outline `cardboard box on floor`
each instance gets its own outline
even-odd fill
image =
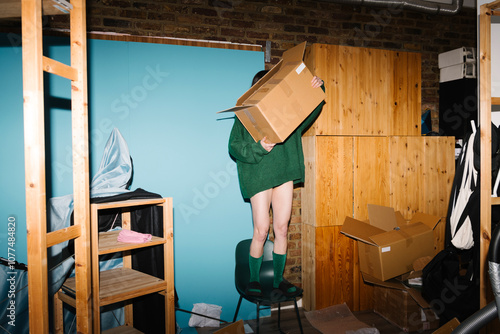
[[[457,318],[453,318],[445,324],[438,329],[433,332],[432,334],[450,334],[454,331],[453,330],[457,328],[460,324],[459,320]]]
[[[281,61],[277,64],[262,78],[238,99],[235,107],[218,112],[235,112],[235,114],[256,142],[266,136],[271,142],[278,143],[285,141],[288,137],[325,98],[325,94],[321,88],[312,88],[311,83],[313,76],[303,61],[306,42],[284,52]]]
[[[238,321],[233,323],[225,327],[214,332],[214,334],[244,334],[245,332],[243,319]]]
[[[363,273],[363,280],[367,283],[374,284],[374,311],[406,332],[414,332],[439,328],[439,318],[418,290],[407,286],[402,283],[406,278],[402,276],[401,280],[395,279],[391,279],[386,281],[382,281]]]
[[[364,222],[347,216],[340,231],[345,235],[358,240],[358,247],[360,271],[383,281],[396,277],[412,270],[413,263],[416,259],[427,256],[434,257],[433,230],[440,221],[439,217],[417,212],[408,223],[399,212],[395,212],[393,208],[368,204],[369,222]]]

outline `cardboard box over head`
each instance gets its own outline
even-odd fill
[[[364,222],[347,216],[340,232],[358,241],[358,248],[360,268],[362,272],[384,281],[411,271],[415,260],[427,256],[434,256],[434,245],[433,230],[440,221],[439,217],[421,213],[416,213],[408,223],[399,212],[395,212],[393,208],[375,205],[368,205],[369,222]]]
[[[234,112],[238,118],[256,142],[266,136],[270,142],[279,143],[285,141],[288,137],[325,98],[325,94],[321,88],[312,88],[311,83],[313,76],[304,63],[303,59],[306,42],[284,52],[281,61],[277,64],[263,77],[237,100],[236,106],[219,112]]]

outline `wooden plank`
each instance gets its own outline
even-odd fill
[[[149,275],[127,268],[117,268],[100,272],[100,286],[99,297],[101,306],[109,305],[118,302],[138,297],[143,295],[160,291],[166,289],[166,281],[153,276]]]
[[[421,85],[421,54],[417,53],[411,53],[411,52],[407,54],[408,58],[407,75],[406,73],[407,79],[406,87],[408,91],[407,95],[408,99],[407,110],[402,110],[403,113],[407,113],[407,116],[404,122],[407,126],[405,135],[421,136],[421,103],[422,99],[421,94],[422,90]]]
[[[21,0],[0,0],[0,18],[17,18],[22,16]],[[42,3],[42,11],[43,15],[55,15],[68,14],[68,12],[63,10],[62,6],[51,0],[44,0]]]
[[[389,171],[390,185],[390,206],[396,210],[401,212],[406,219],[410,219],[417,211],[421,211],[420,194],[423,189],[422,171],[423,157],[423,137],[416,137],[403,136],[399,137],[390,137],[389,144],[389,151],[390,167]]]
[[[67,65],[50,58],[46,57],[43,57],[43,68],[45,72],[51,73],[72,80],[77,80],[78,76],[77,70]]]
[[[500,97],[491,97],[492,103],[492,105],[500,105]]]
[[[392,61],[389,65],[390,51],[365,48],[360,48],[356,62],[358,70],[359,68],[357,77],[351,79],[355,80],[354,84],[359,92],[358,100],[355,106],[357,110],[355,114],[360,116],[357,119],[357,130],[355,134],[360,135],[386,135],[390,133],[389,122],[389,113],[390,109],[387,107],[388,88],[393,79],[389,77],[392,73]],[[345,94],[350,94],[346,91]]]
[[[54,323],[54,333],[57,334],[64,334],[64,329],[63,308],[63,303],[59,297],[59,292],[55,294],[54,293],[53,302],[53,307],[54,317],[53,315]]]
[[[146,243],[134,244],[130,243],[126,243],[117,241],[120,230],[116,230],[112,231],[99,233],[99,255],[101,255],[141,248],[152,246],[159,245],[165,243],[165,239],[160,237],[152,236],[152,240]]]
[[[166,334],[172,334],[176,333],[175,308],[175,298],[174,275],[174,252],[173,215],[173,198],[166,198],[163,208],[164,238],[166,238],[166,242],[164,245],[164,277],[167,284],[165,300],[165,308]]]
[[[76,295],[77,332],[86,333],[92,330],[92,310],[91,299],[92,295],[91,274],[91,243],[89,177],[88,99],[87,88],[87,50],[86,27],[86,7],[85,0],[71,1],[73,8],[70,14],[70,41],[71,67],[77,71],[77,79],[71,81],[72,131],[73,188],[74,208],[74,225],[81,225],[81,237],[75,240],[75,272],[77,288]]]
[[[494,10],[500,8],[500,0],[497,0],[486,4],[485,5],[486,8]]]
[[[327,226],[325,227],[316,227],[315,249],[316,271],[316,302],[315,309],[321,309],[328,306],[344,303],[345,302],[351,310],[359,310],[359,287],[360,282],[354,280],[354,269],[358,259],[354,251],[354,243],[353,239],[346,237],[340,233],[341,226]]]
[[[149,199],[133,199],[129,200],[112,202],[98,203],[92,203],[93,210],[113,209],[116,208],[126,208],[138,206],[157,205],[165,202],[165,198],[153,198]]]
[[[421,210],[426,213],[442,217],[444,219],[447,214],[450,194],[455,172],[455,158],[454,154],[455,146],[455,137],[423,137],[424,153],[423,157],[424,163],[422,174],[424,175],[423,181],[424,189],[422,201],[423,205]]]
[[[315,246],[316,234],[315,236],[316,229],[313,225],[307,224],[302,224],[302,264],[301,268],[302,270],[302,287],[304,291],[303,293],[302,304],[303,308],[308,311],[315,310],[316,300],[316,259]]]
[[[480,46],[479,59],[480,77],[479,116],[480,124],[485,126],[480,126],[480,136],[481,140],[480,151],[480,158],[481,162],[480,175],[491,175],[491,73],[491,20],[490,11],[486,5],[481,5],[480,10],[479,26],[480,32]],[[480,241],[480,308],[485,307],[488,303],[488,295],[487,288],[489,284],[488,275],[487,257],[491,235],[491,177],[482,177],[480,181]]]
[[[46,244],[47,248],[65,241],[71,240],[79,237],[81,234],[80,226],[76,225],[72,226],[48,233],[46,236]]]
[[[93,318],[93,333],[100,333],[100,312],[99,297],[98,293],[100,289],[100,282],[99,278],[100,270],[99,261],[93,260],[99,258],[99,248],[94,246],[99,244],[98,233],[99,235],[98,223],[98,219],[99,215],[98,206],[92,204],[91,207],[91,261],[92,291],[92,308],[93,312],[92,316]]]
[[[315,213],[316,219],[313,224],[316,226],[327,226],[342,225],[346,216],[352,216],[353,180],[353,158],[352,154],[353,146],[353,141],[352,137],[333,136],[321,136],[316,138],[316,150],[315,154],[316,168],[316,178],[311,182],[315,182]]]
[[[315,225],[316,219],[316,178],[316,154],[315,156],[316,148],[316,138],[312,136],[304,137],[302,139],[304,159],[305,169],[305,179],[304,186],[301,190],[301,220],[304,225]],[[302,239],[304,242],[304,237]]]
[[[382,205],[386,206],[390,205],[389,164],[389,141],[388,137],[354,137],[354,168],[353,197],[354,201],[353,210],[354,208],[353,217],[357,219],[364,220],[368,218],[367,205],[372,204]]]
[[[46,227],[45,143],[44,132],[44,113],[42,55],[42,30],[41,1],[31,0],[22,0],[22,39],[24,122],[25,172],[27,245],[27,258],[29,265],[28,277],[29,295],[29,314],[30,332],[34,334],[39,333],[49,333],[48,305]]]
[[[177,38],[149,36],[134,36],[126,34],[121,35],[112,33],[100,32],[92,32],[88,34],[88,38],[95,39],[123,41],[149,43],[175,45],[187,46],[215,48],[250,51],[262,51],[262,45],[248,44],[234,43],[222,41],[213,41]]]

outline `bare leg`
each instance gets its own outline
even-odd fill
[[[272,195],[273,221],[273,227],[275,239],[274,242],[274,252],[277,254],[286,254],[287,250],[288,234],[288,226],[291,216],[293,193],[293,182],[289,181],[273,189]]]
[[[250,255],[253,257],[258,258],[262,256],[263,252],[263,247],[267,237],[270,225],[269,213],[272,196],[273,189],[269,189],[258,193],[250,199],[252,211],[253,221],[253,235],[252,242],[250,248]]]

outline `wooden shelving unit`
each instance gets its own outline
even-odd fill
[[[480,5],[479,26],[479,54],[480,68],[479,85],[480,107],[479,111],[481,147],[480,146],[481,167],[480,171],[481,179],[480,187],[481,191],[480,196],[480,220],[481,224],[480,243],[480,307],[485,307],[492,298],[488,290],[489,286],[488,263],[487,259],[491,235],[491,205],[500,205],[500,198],[492,197],[491,162],[491,111],[493,105],[500,105],[500,97],[491,97],[491,45],[492,41],[491,37],[491,16],[500,15],[500,0]]]
[[[91,205],[91,233],[92,237],[91,248],[93,307],[93,333],[101,333],[100,316],[101,307],[125,301],[129,301],[134,298],[153,293],[161,293],[165,298],[165,323],[166,333],[175,333],[175,325],[173,243],[173,227],[172,198],[162,198],[158,199],[152,199],[132,200],[94,204]],[[98,232],[99,211],[109,209],[119,209],[121,213],[122,229],[131,229],[131,212],[144,206],[162,206],[163,218],[163,236],[153,236],[151,241],[144,243],[124,243],[116,240],[120,231]],[[163,245],[164,265],[164,280],[136,270],[132,269],[131,251],[158,245]],[[99,256],[119,252],[123,254],[123,268],[116,268],[100,272],[99,263]],[[58,299],[70,305],[75,305],[73,296],[78,289],[74,278],[68,278],[58,294]],[[131,303],[126,303],[125,310],[125,325],[105,332],[107,333],[139,333],[133,326],[133,311]],[[62,321],[62,317],[57,319],[58,323]],[[62,328],[61,323],[57,328]]]

